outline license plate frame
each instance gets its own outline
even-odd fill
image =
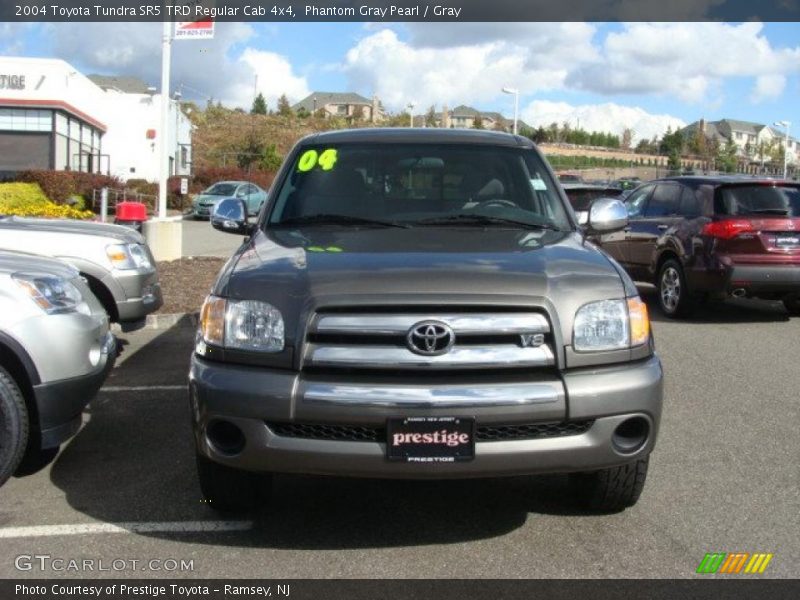
[[[468,416],[443,416],[435,417],[428,416],[424,417],[391,417],[386,420],[386,457],[389,461],[422,464],[436,464],[472,461],[475,457],[475,418]]]

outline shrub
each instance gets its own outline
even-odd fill
[[[87,204],[91,201],[93,189],[99,189],[103,187],[120,188],[124,185],[118,178],[98,174],[69,171],[37,170],[20,171],[16,177],[16,181],[38,184],[46,197],[57,204],[65,204],[71,197],[78,196],[82,197]]]
[[[55,204],[48,199],[38,184],[14,182],[0,184],[0,214],[33,217],[84,219],[93,217],[94,213],[69,206]]]

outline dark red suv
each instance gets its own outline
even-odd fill
[[[663,312],[670,317],[687,316],[698,298],[753,297],[782,300],[790,314],[800,315],[800,184],[792,182],[723,176],[717,177],[678,177],[652,181],[638,187],[626,199],[630,225],[623,231],[603,236],[596,242],[625,267],[634,280],[654,283],[658,289],[658,299]]]

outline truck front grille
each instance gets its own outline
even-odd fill
[[[476,440],[482,442],[523,440],[562,437],[582,434],[589,430],[595,420],[580,420],[576,421],[541,423],[480,425],[476,426]],[[354,425],[300,423],[266,423],[274,434],[284,437],[334,441],[373,442],[384,442],[386,438],[386,428]]]
[[[312,320],[306,335],[303,368],[336,368],[410,370],[511,369],[550,367],[555,365],[550,323],[544,314],[530,309],[520,309],[516,312],[475,307],[460,307],[455,310],[412,308],[407,312],[380,307],[349,311],[338,309],[334,312],[319,311]]]

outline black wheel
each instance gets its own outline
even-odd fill
[[[0,367],[0,485],[1,487],[16,470],[24,455],[28,440],[29,432],[29,418],[24,399],[19,387],[6,370]]]
[[[661,310],[669,318],[687,317],[693,309],[693,300],[687,286],[683,270],[679,262],[674,259],[669,259],[662,264],[659,271],[657,282],[658,299]]]
[[[581,473],[573,475],[578,498],[588,509],[600,512],[618,512],[636,504],[644,487],[649,461],[649,457],[620,466],[591,472]]]
[[[262,498],[262,493],[269,485],[269,475],[262,474],[239,470],[216,463],[203,456],[197,454],[196,459],[200,486],[204,499],[212,509],[222,512],[244,512],[257,508]]]
[[[783,303],[786,309],[790,315],[796,316],[800,316],[800,295],[793,295],[787,297],[783,299]]]

